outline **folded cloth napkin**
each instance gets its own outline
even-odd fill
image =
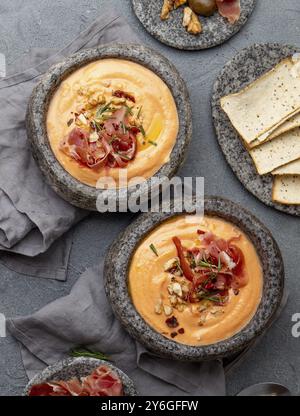
[[[185,363],[156,357],[132,339],[121,326],[119,322],[114,316],[105,294],[102,276],[102,267],[95,267],[85,272],[79,279],[68,296],[54,301],[31,316],[8,320],[7,325],[9,330],[15,338],[21,342],[23,363],[29,378],[48,365],[67,357],[71,349],[77,346],[82,346],[108,354],[115,364],[129,375],[135,383],[138,391],[141,395],[153,395],[158,396],[169,395],[173,396],[182,395],[225,395],[225,381],[223,365],[221,361],[215,361],[204,363]]]
[[[31,68],[0,80],[0,236],[0,261],[8,267],[16,271],[35,276],[65,280],[68,260],[72,241],[72,233],[61,239],[57,245],[52,246],[53,242],[60,238],[77,222],[88,213],[72,206],[60,198],[46,183],[32,157],[26,135],[25,122],[25,116],[27,103],[33,88],[43,74],[52,65],[58,62],[67,56],[84,48],[91,47],[111,42],[132,42],[137,40],[130,28],[119,15],[112,11],[103,14],[93,24],[66,47],[58,52],[47,49],[36,49],[26,56],[26,65]],[[14,65],[16,70],[24,69],[23,64],[19,62]]]

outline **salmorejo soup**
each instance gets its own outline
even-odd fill
[[[82,183],[95,187],[99,178],[111,177],[119,187],[119,171],[126,168],[128,180],[138,177],[147,179],[154,175],[169,159],[177,138],[179,122],[175,101],[168,87],[155,73],[143,66],[127,60],[117,59],[103,59],[91,63],[74,72],[63,81],[50,101],[47,117],[47,131],[51,147],[56,157],[65,170]]]
[[[255,314],[262,296],[263,274],[259,257],[254,246],[247,236],[236,226],[217,217],[180,216],[163,223],[155,229],[140,243],[133,256],[129,271],[129,289],[135,308],[149,325],[164,336],[180,343],[190,345],[208,345],[227,339],[237,333],[248,324]]]

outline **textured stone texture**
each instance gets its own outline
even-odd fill
[[[130,334],[156,354],[170,358],[189,361],[197,361],[227,357],[237,353],[247,347],[257,336],[261,334],[268,325],[270,319],[276,311],[281,302],[284,283],[284,268],[282,258],[277,245],[270,233],[254,216],[240,206],[222,198],[214,197],[207,197],[204,207],[206,215],[216,216],[233,223],[245,232],[254,244],[260,257],[264,276],[264,283],[262,300],[254,317],[248,325],[232,338],[212,345],[195,347],[184,345],[168,339],[152,329],[141,317],[133,305],[128,289],[128,270],[132,256],[139,242],[155,227],[175,214],[170,213],[143,214],[121,234],[111,247],[105,260],[104,275],[106,292],[116,315]]]
[[[215,128],[219,143],[228,163],[241,182],[250,192],[264,203],[284,212],[294,215],[300,216],[300,206],[279,204],[272,201],[272,190],[274,177],[270,174],[261,176],[258,174],[252,159],[231,123],[228,117],[222,109],[220,105],[220,98],[231,93],[236,93],[262,75],[271,69],[284,58],[300,51],[300,49],[293,46],[267,43],[269,44],[255,44],[241,51],[229,62],[224,67],[217,79],[213,88],[212,105],[212,111]]]
[[[163,181],[164,177],[172,177],[183,164],[192,133],[191,109],[187,90],[184,82],[175,67],[164,57],[150,48],[141,45],[127,44],[113,44],[92,49],[87,49],[73,55],[64,61],[52,67],[35,88],[29,102],[26,122],[28,136],[31,142],[34,157],[48,182],[59,195],[70,203],[83,209],[96,210],[96,202],[98,197],[104,200],[116,199],[117,205],[132,197],[135,201],[139,196],[144,200],[148,193],[150,180],[143,182],[140,186],[117,190],[102,190],[83,184],[66,172],[54,156],[48,138],[45,120],[51,98],[60,83],[74,71],[91,62],[103,58],[117,58],[130,60],[143,65],[157,74],[169,87],[176,103],[179,120],[179,131],[175,145],[170,156],[170,161],[164,165],[155,175],[156,181]]]
[[[230,396],[251,384],[267,381],[275,381],[287,385],[294,394],[300,394],[300,370],[299,340],[291,335],[292,315],[300,312],[299,305],[300,294],[298,257],[300,244],[299,219],[268,207],[246,191],[227,163],[216,139],[211,118],[211,95],[213,83],[226,62],[236,55],[239,50],[254,43],[277,42],[288,44],[299,44],[299,0],[286,0],[274,6],[274,0],[258,1],[251,18],[239,33],[220,47],[191,53],[170,48],[158,42],[143,29],[133,12],[131,0],[77,0],[74,8],[74,0],[12,0],[1,5],[0,26],[0,52],[7,54],[8,72],[11,72],[11,63],[20,57],[26,67],[26,51],[33,47],[59,48],[66,45],[109,5],[117,8],[135,30],[142,42],[161,52],[173,62],[187,83],[193,108],[193,137],[186,162],[180,172],[181,176],[204,176],[206,193],[218,195],[232,199],[253,212],[271,231],[279,245],[285,262],[286,285],[290,293],[289,301],[280,318],[248,354],[247,358],[227,375],[227,391]],[[130,213],[118,215],[101,215],[93,214],[76,227],[68,279],[65,283],[22,276],[0,265],[0,312],[8,316],[14,316],[30,314],[56,298],[66,295],[83,270],[103,258],[109,245],[117,236],[136,216]],[[0,338],[0,395],[21,394],[27,381],[22,363],[18,344],[8,334],[7,338]]]
[[[150,0],[132,0],[133,8],[137,17],[148,32],[160,41],[171,47],[187,50],[198,50],[210,48],[221,44],[230,38],[240,30],[247,21],[255,6],[256,0],[241,0],[241,16],[238,22],[231,24],[218,13],[208,17],[200,17],[201,23],[203,27],[203,32],[197,36],[188,33],[182,24],[183,14],[183,7],[172,12],[168,20],[162,21],[160,17],[163,1]]]
[[[130,378],[119,369],[110,363],[105,361],[92,358],[78,357],[80,358],[70,358],[48,367],[40,373],[35,376],[27,385],[24,391],[24,395],[28,395],[31,388],[34,385],[52,381],[68,381],[74,378],[84,377],[89,375],[98,367],[103,365],[111,367],[119,376],[123,384],[125,396],[134,396],[137,394],[133,383]]]

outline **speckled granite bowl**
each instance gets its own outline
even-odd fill
[[[250,192],[265,204],[279,210],[293,215],[300,216],[300,206],[279,204],[272,201],[273,176],[271,174],[260,176],[257,171],[251,157],[247,151],[225,112],[222,109],[220,103],[220,97],[237,92],[272,68],[284,58],[300,51],[300,48],[292,46],[269,43],[267,44],[255,44],[242,50],[230,61],[225,66],[219,75],[213,87],[212,104],[212,114],[218,141],[227,161],[238,178],[245,187]]]
[[[256,4],[256,0],[241,0],[241,16],[238,22],[231,24],[217,12],[213,15],[209,17],[199,17],[203,26],[203,32],[197,36],[188,33],[182,24],[183,14],[183,7],[172,12],[169,19],[165,21],[161,21],[160,16],[163,3],[163,0],[132,0],[133,9],[137,17],[148,32],[157,39],[163,43],[175,48],[187,50],[198,50],[210,48],[219,45],[223,43],[234,35],[244,26],[251,14]]]
[[[227,357],[238,353],[245,348],[255,339],[266,330],[274,314],[280,305],[283,293],[284,283],[284,267],[282,257],[279,249],[271,234],[259,220],[242,207],[230,201],[217,197],[207,197],[204,202],[205,214],[219,217],[236,225],[246,233],[256,248],[262,264],[264,279],[262,300],[254,317],[248,325],[237,334],[227,340],[206,346],[190,346],[181,344],[166,338],[151,328],[138,313],[133,304],[127,287],[128,273],[131,259],[134,252],[139,243],[147,234],[164,221],[180,214],[168,213],[148,213],[142,215],[124,231],[112,245],[106,257],[104,273],[106,292],[115,314],[130,334],[151,351],[161,356],[184,361],[200,361]]]
[[[154,176],[157,183],[161,183],[164,177],[172,178],[183,163],[192,133],[192,125],[191,108],[187,88],[176,68],[164,56],[149,48],[141,45],[131,44],[111,44],[97,48],[87,49],[73,55],[64,61],[52,67],[35,88],[29,102],[26,120],[28,137],[31,143],[33,155],[50,186],[64,199],[76,206],[90,210],[96,210],[96,200],[99,195],[105,199],[113,198],[117,201],[117,205],[131,197],[135,199],[148,193],[149,180],[137,188],[133,186],[127,189],[116,190],[101,190],[81,183],[64,170],[52,152],[49,142],[46,129],[46,116],[51,98],[61,82],[73,72],[83,66],[93,61],[104,58],[117,58],[130,60],[146,67],[158,75],[170,88],[176,103],[179,119],[179,131],[176,142],[170,157],[170,161],[164,165]]]
[[[109,362],[91,358],[80,357],[78,358],[70,358],[59,362],[48,367],[40,373],[35,376],[26,386],[23,395],[27,396],[33,385],[39,384],[52,381],[67,381],[73,378],[78,378],[87,376],[91,374],[93,370],[102,365],[109,366],[120,378],[123,384],[125,396],[136,396],[137,394],[135,387],[130,378],[119,369],[110,363]]]

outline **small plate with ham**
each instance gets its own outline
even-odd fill
[[[46,369],[37,375],[29,382],[24,391],[24,395],[29,396],[124,396],[134,396],[137,394],[133,383],[126,374],[110,363],[98,359],[81,357],[64,360],[46,368]]]

